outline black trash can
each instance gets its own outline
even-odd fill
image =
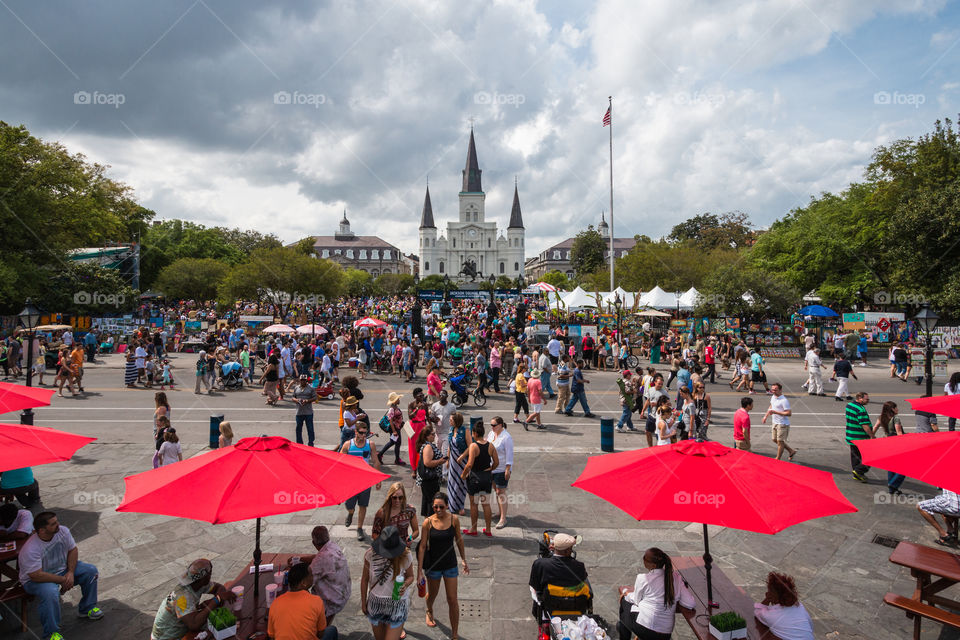
[[[602,451],[607,452],[614,452],[614,420],[611,418],[601,418],[600,423],[600,446]]]
[[[224,419],[224,414],[212,414],[210,418],[209,447],[216,450],[219,446],[220,426]]]

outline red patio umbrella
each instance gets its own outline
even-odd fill
[[[78,449],[97,439],[95,438],[82,436],[50,428],[16,424],[0,424],[0,471],[4,471],[38,465],[69,460]]]
[[[382,320],[368,316],[354,322],[354,328],[367,327],[377,328],[378,327],[383,327],[388,324]]]
[[[50,399],[55,392],[55,389],[44,389],[9,383],[0,382],[0,414],[50,405]]]
[[[948,396],[944,395],[909,399],[906,400],[914,411],[924,411],[949,417],[956,418],[960,418],[960,395]]]
[[[258,582],[260,557],[260,518],[268,516],[339,504],[360,492],[390,477],[355,457],[294,443],[280,436],[242,438],[234,445],[203,454],[186,460],[125,478],[126,488],[124,499],[116,511],[160,514],[206,521],[215,524],[256,518],[257,524],[254,558]]]
[[[938,487],[946,488],[956,492],[960,490],[960,475],[956,472],[960,461],[960,432],[913,433],[894,437],[863,440],[856,443],[860,450],[863,463],[910,477]]]
[[[839,491],[831,474],[792,463],[768,458],[708,441],[685,440],[675,444],[591,457],[584,471],[572,485],[598,496],[639,520],[662,520],[702,523],[705,547],[704,562],[707,572],[708,602],[712,602],[711,563],[707,533],[707,524],[771,534],[803,521],[858,510]]]

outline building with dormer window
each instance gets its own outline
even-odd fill
[[[317,257],[331,260],[345,269],[350,268],[362,270],[374,277],[384,274],[410,273],[407,262],[399,248],[376,236],[358,236],[351,231],[345,210],[338,229],[334,236],[313,236],[313,252]]]

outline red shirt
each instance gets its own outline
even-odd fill
[[[735,412],[733,424],[734,440],[741,441],[749,438],[751,423],[749,414],[745,409],[741,408]]]
[[[715,364],[715,358],[714,349],[712,345],[708,345],[705,349],[705,353],[704,362],[707,364]]]

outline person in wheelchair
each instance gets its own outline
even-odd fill
[[[593,596],[585,565],[573,556],[573,548],[577,541],[574,537],[567,534],[560,533],[553,536],[550,545],[550,555],[536,559],[531,568],[529,584],[534,602],[533,615],[539,621],[550,616],[574,616],[591,612]]]

